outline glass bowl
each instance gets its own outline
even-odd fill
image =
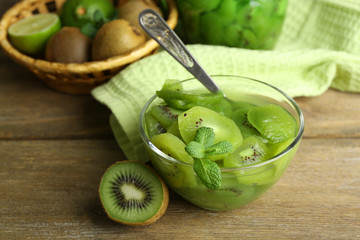
[[[239,208],[256,199],[274,184],[282,175],[294,157],[300,143],[304,129],[304,121],[302,113],[299,107],[293,99],[280,90],[266,83],[256,80],[244,77],[234,76],[211,76],[226,96],[231,101],[247,101],[258,105],[262,105],[270,103],[281,105],[296,119],[298,130],[294,139],[288,142],[288,144],[274,157],[258,164],[237,168],[221,168],[221,175],[222,181],[220,190],[213,190],[209,189],[202,183],[193,170],[192,164],[182,162],[169,156],[157,148],[149,139],[145,123],[145,113],[155,104],[159,104],[162,100],[155,95],[146,103],[141,112],[139,122],[139,132],[144,142],[149,156],[154,167],[166,182],[168,186],[185,199],[194,204],[202,208],[215,211],[224,211]],[[206,91],[202,84],[194,78],[182,81],[184,88],[193,90]]]
[[[179,11],[179,22],[176,31],[183,40],[188,43],[196,43],[217,45],[221,45],[253,49],[272,49],[274,46],[281,32],[286,12],[288,0],[176,0]]]

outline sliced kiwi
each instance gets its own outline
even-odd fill
[[[177,121],[178,115],[182,113],[182,111],[177,110],[164,105],[156,105],[151,108],[150,111],[145,114],[145,123],[147,130],[148,135],[150,138],[155,135],[168,132],[173,134],[178,137],[181,138],[181,136],[178,129],[178,125]]]
[[[179,130],[183,139],[187,143],[194,140],[195,135],[198,128],[204,126],[212,128],[215,134],[215,143],[226,140],[232,144],[233,150],[237,149],[241,145],[243,138],[241,133],[239,129],[233,120],[214,111],[210,109],[204,107],[196,106],[181,114],[178,119]],[[210,156],[209,159],[214,160],[212,161],[221,159],[225,156],[223,155]]]
[[[231,154],[228,155],[224,160],[224,167],[228,168],[237,167],[244,167],[258,163],[259,163],[265,160],[270,156],[270,152],[268,148],[265,143],[267,141],[257,136],[251,136],[246,138],[245,138],[243,142],[239,148]]]
[[[287,153],[274,162],[274,165],[276,165],[276,176],[279,177],[281,176],[286,169],[290,163],[299,145],[298,143],[297,145],[293,146],[291,150]],[[292,138],[279,143],[273,144],[273,155],[275,156],[279,154],[289,147],[289,146],[295,139],[296,138]]]
[[[109,218],[117,222],[127,225],[148,225],[158,220],[165,212],[169,202],[168,190],[162,179],[147,165],[134,161],[122,161],[114,164],[109,167],[104,174],[100,182],[99,193],[101,202]]]
[[[149,137],[151,137],[155,135],[167,132],[167,129],[163,126],[162,126],[158,120],[154,118],[150,112],[147,112],[145,115],[145,124],[147,131]]]
[[[273,155],[275,156],[279,154],[287,148],[288,148],[291,143],[295,140],[295,138],[291,138],[286,140],[285,141],[276,143],[272,145],[273,151]]]
[[[221,188],[218,190],[211,190],[206,187],[202,184],[196,186],[191,188],[183,188],[178,190],[179,193],[192,203],[196,205],[206,209],[219,211],[224,211],[236,208],[244,205],[251,200],[254,193],[254,187],[248,184],[241,184],[234,175],[227,174],[230,178],[222,178]]]
[[[156,135],[151,138],[151,142],[160,150],[164,153],[185,164],[173,162],[169,160],[165,160],[158,157],[153,157],[152,161],[155,167],[167,182],[167,183],[176,188],[189,187],[197,185],[197,183],[193,169],[193,159],[185,150],[185,146],[184,142],[174,135],[170,133],[164,133],[162,134]]]
[[[177,109],[183,110],[187,110],[194,106],[202,106],[210,108],[215,108],[216,111],[221,110],[222,104],[223,104],[222,100],[224,99],[223,95],[220,93],[213,94],[215,93],[202,92],[198,91],[197,92],[193,91],[182,91],[166,88],[163,87],[161,90],[156,92],[157,96],[162,99],[170,106]]]
[[[170,79],[165,81],[160,91],[157,91],[156,94],[158,97],[163,99],[167,105],[173,108],[185,111],[195,106],[201,106],[206,107],[215,111],[223,115],[230,117],[232,114],[232,107],[229,101],[225,98],[221,92],[215,93],[210,93],[205,90],[183,90],[183,86],[181,82],[182,81]]]
[[[184,110],[189,109],[187,105],[192,106],[198,104],[206,105],[211,104],[213,104],[223,99],[223,95],[219,94],[215,94],[204,92],[197,93],[189,91],[180,91],[169,89],[163,89],[161,90],[156,92],[157,96],[163,99],[167,104],[169,100],[173,100],[170,102],[176,104],[174,103],[180,102],[175,106],[173,106],[169,103],[170,106],[180,109]],[[185,103],[181,104],[181,101]]]
[[[237,179],[238,182],[242,184],[246,184],[254,186],[259,186],[273,184],[277,179],[275,175],[276,171],[276,166],[273,164],[268,164],[263,166],[252,169],[249,170],[243,173],[238,174]]]
[[[177,110],[165,105],[154,105],[150,110],[150,112],[157,121],[159,121],[160,124],[166,128],[170,127],[172,124],[172,123],[177,121],[178,117],[183,111]]]
[[[236,124],[239,128],[244,138],[255,135],[260,135],[260,134],[248,120],[247,118],[247,114],[250,108],[245,107],[239,109],[234,112],[232,118]]]
[[[182,140],[182,139],[178,126],[178,121],[173,122],[169,127],[168,126],[167,132],[172,134],[176,136],[177,137]]]
[[[183,86],[181,81],[174,79],[166,79],[164,83],[161,90],[166,90],[181,91],[183,90]]]
[[[230,168],[243,167],[247,167],[256,164],[260,163],[269,159],[274,156],[274,151],[273,146],[269,144],[267,140],[262,138],[256,135],[245,138],[242,144],[236,151],[229,155],[224,159],[224,167]],[[238,182],[242,184],[255,185],[257,186],[262,185],[267,186],[273,183],[277,180],[275,174],[277,170],[276,166],[273,164],[267,164],[267,165],[256,167],[252,169],[244,170],[244,172],[234,171],[235,175],[239,175],[237,177]]]
[[[251,124],[260,132],[262,136],[269,140],[271,143],[275,143],[284,141],[295,137],[297,129],[297,124],[295,119],[289,112],[279,105],[270,104],[268,105],[260,106],[252,108],[248,111],[248,119]]]

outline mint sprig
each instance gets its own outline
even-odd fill
[[[188,154],[194,158],[198,158],[200,159],[205,157],[205,148],[201,143],[193,141],[191,141],[186,145],[185,149]]]
[[[220,167],[214,162],[208,159],[199,159],[195,158],[193,166],[195,172],[199,177],[205,186],[213,190],[217,190],[220,189],[221,185],[221,174]]]
[[[116,9],[111,17],[110,15],[110,18],[106,18],[102,12],[98,9],[97,8],[89,18],[89,22],[86,23],[80,30],[83,34],[91,38],[93,38],[96,34],[99,29],[106,23],[108,22],[116,19],[118,15],[118,11]]]
[[[215,140],[215,134],[212,128],[206,127],[202,127],[198,129],[195,136],[194,141],[199,143],[202,145],[206,148],[207,148],[213,145]]]
[[[185,151],[194,158],[194,163],[193,167],[195,172],[205,186],[212,190],[216,190],[220,189],[221,185],[221,174],[220,167],[216,163],[212,161],[207,158],[208,156],[219,155],[231,152],[232,150],[232,144],[227,141],[222,141],[214,144],[215,138],[215,134],[212,128],[206,127],[200,127],[196,132],[194,140],[188,143],[185,148]]]
[[[228,153],[232,151],[232,144],[230,142],[226,141],[221,141],[209,147],[205,150],[207,156],[219,155]]]

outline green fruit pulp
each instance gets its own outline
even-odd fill
[[[228,168],[243,167],[256,164],[261,162],[269,158],[270,154],[269,150],[266,144],[262,138],[254,135],[245,139],[239,148],[238,148],[232,153],[225,157],[224,162],[224,167]]]
[[[241,144],[242,140],[242,136],[240,131],[234,122],[230,119],[210,109],[200,106],[196,106],[182,113],[178,118],[179,130],[183,139],[187,143],[194,140],[197,129],[204,126],[212,128],[215,133],[215,143],[226,140],[233,144],[233,147],[236,148]]]
[[[162,126],[158,120],[149,112],[147,112],[145,118],[145,124],[147,131],[149,135],[149,137],[163,133],[164,133],[168,130],[163,126]]]
[[[189,43],[197,43],[222,45],[255,49],[272,49],[281,31],[286,12],[287,4],[288,0],[217,0],[210,1],[200,0],[177,0],[177,4],[180,12],[180,21],[183,28],[176,30],[182,33],[183,40]]]
[[[171,126],[172,124],[173,123],[177,121],[178,117],[178,116],[183,112],[164,105],[156,105],[151,108],[150,112],[155,119],[163,126],[167,128]]]
[[[43,52],[48,41],[55,33],[59,31],[61,27],[61,23],[58,15],[51,13],[46,14],[37,14],[27,18],[18,21],[11,25],[8,30],[9,38],[12,45],[19,50],[27,54],[34,55],[38,55]]]
[[[149,219],[157,213],[161,206],[163,199],[163,190],[162,185],[158,177],[148,168],[136,162],[126,161],[116,163],[109,167],[102,178],[99,189],[100,198],[104,208],[109,216],[114,220],[131,223],[143,222]],[[135,178],[140,185],[149,185],[148,191],[150,195],[146,195],[138,186],[131,181],[131,178]],[[142,208],[135,207],[142,202],[147,203]],[[125,201],[129,203],[128,205]]]
[[[232,119],[236,124],[240,130],[244,138],[255,135],[260,135],[260,134],[251,124],[248,120],[247,118],[247,114],[250,108],[251,107],[245,107],[247,108],[242,108],[235,110],[233,115],[232,118]]]
[[[251,124],[267,139],[273,143],[281,142],[286,140],[290,138],[295,138],[297,130],[297,125],[296,121],[292,115],[288,113],[285,109],[278,105],[269,104],[269,105],[254,107],[248,111],[248,119]]]

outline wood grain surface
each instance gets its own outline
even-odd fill
[[[173,192],[170,192],[170,203],[165,215],[157,222],[149,226],[141,227],[128,227],[113,222],[107,218],[101,207],[97,192],[100,179],[106,168],[114,162],[125,158],[114,139],[108,123],[110,110],[98,103],[90,96],[76,96],[59,93],[49,88],[27,70],[11,61],[8,57],[0,52],[0,239],[264,239],[360,239],[360,95],[329,90],[319,97],[296,99],[304,113],[306,125],[304,136],[297,155],[284,175],[272,188],[258,199],[243,208],[226,212],[213,212],[204,210],[190,204]],[[0,16],[13,4],[16,0],[2,0],[0,6]]]

